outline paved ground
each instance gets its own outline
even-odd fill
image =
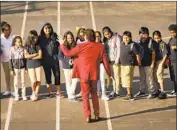
[[[23,101],[15,102],[10,98],[1,98],[1,130],[69,130],[74,129],[83,130],[130,130],[128,129],[137,130],[176,130],[176,98],[171,98],[164,100],[153,99],[153,100],[142,99],[131,102],[124,102],[119,98],[106,102],[100,100],[101,114],[103,120],[99,122],[88,124],[84,123],[84,119],[82,111],[82,103],[73,103],[69,102],[65,99],[58,100],[57,98],[47,99],[43,96],[41,96],[39,101],[35,102],[28,101],[24,102]],[[93,6],[95,22],[97,30],[101,30],[104,26],[108,25],[115,31],[121,33],[126,30],[130,30],[132,32],[134,40],[138,38],[138,31],[141,26],[148,26],[151,34],[154,30],[159,29],[164,37],[169,36],[167,28],[170,23],[176,23],[176,2],[94,2]],[[24,33],[24,39],[26,39],[29,31],[34,28],[39,32],[45,22],[50,22],[53,26],[55,31],[57,31],[57,24],[60,24],[60,30],[61,36],[66,30],[71,30],[76,34],[75,26],[83,26],[87,28],[92,28],[93,25],[91,17],[90,6],[88,2],[60,2],[60,15],[57,11],[58,7],[58,2],[29,2],[27,16]],[[21,30],[24,16],[25,2],[1,2],[1,19],[11,23],[14,34],[21,34]],[[172,86],[169,78],[168,71],[166,71],[165,86],[166,90],[172,90]],[[138,88],[138,82],[135,82],[139,79],[138,70],[136,67],[135,72],[134,88],[133,93],[136,93]],[[5,91],[4,75],[1,70],[1,91]],[[62,90],[65,91],[63,72],[61,71]],[[27,75],[28,96],[31,92],[29,79]],[[43,84],[40,91],[41,94],[46,93],[46,89]],[[57,21],[57,16],[60,16],[61,21]],[[9,103],[12,101],[12,107],[9,107]],[[123,90],[121,94],[125,94],[125,90]],[[4,129],[6,124],[8,129]],[[8,107],[9,109],[11,113],[8,113]],[[11,121],[8,123],[8,118]],[[42,82],[44,85],[44,78]]]

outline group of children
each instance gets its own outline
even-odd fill
[[[121,89],[120,85],[127,89],[127,95],[122,99],[127,100],[134,100],[134,98],[145,94],[145,89],[148,88],[148,99],[158,97],[165,100],[166,96],[164,89],[163,73],[165,68],[169,68],[171,77],[174,84],[174,90],[171,94],[176,96],[177,80],[177,72],[176,68],[177,64],[177,48],[176,37],[177,25],[171,24],[169,28],[171,36],[169,43],[165,43],[162,39],[161,33],[157,30],[153,32],[152,39],[149,35],[149,31],[147,27],[141,27],[139,31],[140,38],[136,43],[132,39],[131,31],[126,31],[122,34],[115,33],[107,26],[102,29],[102,33],[99,31],[95,31],[96,43],[104,44],[111,71],[114,78],[113,85],[113,90],[108,96],[106,92],[105,81],[105,72],[103,64],[100,62],[100,79],[97,84],[97,91],[102,100],[106,100],[120,96]],[[22,100],[27,100],[26,93],[25,74],[28,74],[31,82],[32,93],[30,99],[34,101],[38,100],[38,95],[41,83],[42,71],[42,67],[45,73],[45,77],[48,91],[48,97],[52,97],[55,95],[51,90],[51,85],[52,83],[51,78],[53,73],[55,81],[56,93],[59,97],[64,97],[60,90],[60,65],[64,72],[68,101],[79,102],[78,98],[82,96],[83,93],[75,94],[77,84],[80,80],[76,78],[72,78],[73,66],[78,63],[77,61],[77,57],[66,57],[60,49],[57,35],[53,30],[51,23],[47,23],[41,28],[40,36],[34,29],[29,32],[27,40],[23,43],[21,36],[13,36],[11,32],[11,27],[6,21],[1,24],[2,31],[1,38],[1,60],[5,74],[7,90],[3,95],[9,95],[11,90],[9,82],[10,80],[10,73],[14,78],[14,92],[15,101],[19,100],[18,86],[19,78],[20,77],[22,96]],[[78,28],[76,39],[71,31],[64,32],[63,40],[64,44],[69,50],[80,44],[84,44],[84,34],[85,28]],[[139,66],[140,80],[140,88],[138,93],[133,96],[132,91],[134,70],[135,66]],[[103,34],[103,42],[102,40],[102,36]],[[100,92],[100,87],[101,89],[101,95]]]

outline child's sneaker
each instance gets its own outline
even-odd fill
[[[101,97],[102,100],[107,101],[111,99],[107,96],[103,94]]]
[[[161,99],[166,99],[167,97],[166,93],[162,91],[159,95],[158,98]]]
[[[125,101],[134,101],[135,100],[132,94],[128,94],[122,99]]]
[[[19,96],[15,96],[14,101],[19,101]]]
[[[6,96],[7,96],[11,94],[11,92],[10,91],[6,91],[1,95]]]
[[[30,97],[30,98],[32,101],[36,101],[38,98],[38,97],[34,92]]]
[[[27,97],[26,96],[22,96],[23,101],[27,101]]]

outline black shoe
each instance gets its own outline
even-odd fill
[[[116,93],[115,92],[114,97],[120,97],[120,94]]]
[[[167,97],[167,96],[165,92],[161,92],[158,96],[159,99],[166,99]]]
[[[146,95],[145,94],[145,93],[141,91],[138,92],[138,93],[134,95],[134,97],[138,97]]]
[[[112,91],[109,96],[109,98],[115,98],[119,96],[120,96],[120,95],[116,93],[113,91]]]
[[[45,96],[47,97],[45,98],[52,98],[56,96],[53,94],[49,94]]]
[[[156,91],[158,92],[152,93],[153,97],[158,97],[161,92],[160,90]]]
[[[128,101],[134,101],[135,100],[132,94],[127,94],[126,96],[122,98],[123,100]]]

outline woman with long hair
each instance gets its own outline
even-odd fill
[[[59,52],[58,49],[59,45],[58,38],[57,34],[53,31],[53,28],[51,24],[49,23],[45,23],[41,30],[41,32],[39,38],[39,44],[41,48],[43,54],[42,65],[44,69],[46,82],[47,84],[48,94],[47,96],[51,98],[55,95],[53,95],[51,89],[52,79],[51,81],[52,75],[52,71],[54,76],[55,81],[56,93],[58,95],[60,95],[60,71],[59,67],[58,52]]]
[[[66,87],[66,89],[69,101],[77,102],[78,101],[75,97],[75,91],[77,83],[77,79],[73,78],[72,79],[73,66],[74,64],[73,63],[74,57],[68,57],[64,56],[63,52],[61,51],[59,51],[59,60],[62,62],[60,62],[64,72]],[[73,33],[71,31],[67,31],[67,33],[66,31],[63,37],[64,44],[69,50],[75,47],[76,45],[76,44]]]
[[[31,97],[30,97],[32,101],[34,101],[38,99],[39,87],[40,89],[41,82],[41,78],[42,66],[41,62],[42,56],[42,52],[40,46],[38,44],[38,35],[36,31],[35,30],[31,30],[29,33],[28,37],[26,41],[25,46],[24,55],[27,60],[26,63],[27,61],[26,65],[28,70],[29,77],[31,81],[32,93]]]

